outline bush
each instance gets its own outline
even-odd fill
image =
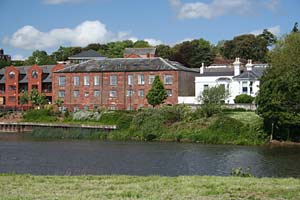
[[[45,109],[35,109],[33,110],[29,110],[23,114],[23,119],[24,121],[33,122],[53,122],[57,121],[57,118],[51,110]]]
[[[79,111],[73,114],[73,120],[82,121],[89,121],[87,120],[98,121],[100,119],[101,115],[102,114],[98,112],[84,111]]]
[[[239,94],[241,95],[237,95],[234,100],[235,103],[246,103],[250,104],[248,103],[253,103],[253,102],[255,98],[256,97],[249,96],[251,95],[243,94]]]

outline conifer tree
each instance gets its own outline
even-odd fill
[[[153,106],[154,107],[164,102],[164,100],[168,97],[167,92],[164,87],[164,86],[159,77],[160,76],[155,76],[155,78],[153,82],[152,86],[148,93],[146,97],[149,104]]]

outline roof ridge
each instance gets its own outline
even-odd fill
[[[170,66],[171,68],[176,69],[178,69],[172,65],[162,58],[161,57],[157,57],[166,64]]]

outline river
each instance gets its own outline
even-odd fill
[[[45,175],[80,175],[84,174],[97,175],[109,175],[113,174],[132,175],[160,175],[167,176],[190,175],[217,175],[228,176],[233,168],[242,167],[244,168],[251,167],[251,173],[256,176],[261,177],[300,177],[300,147],[245,146],[221,145],[209,145],[182,143],[113,142],[103,141],[78,141],[74,140],[38,141],[0,137],[0,173],[9,173]]]

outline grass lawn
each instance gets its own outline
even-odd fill
[[[226,199],[294,199],[300,199],[300,179],[254,178],[225,177],[203,176],[185,176],[173,177],[143,176],[139,177],[133,176],[43,176],[21,175],[5,175],[0,175],[0,199],[53,199],[70,199],[74,200],[79,199],[89,200],[94,199],[151,199],[155,200],[160,199]]]

